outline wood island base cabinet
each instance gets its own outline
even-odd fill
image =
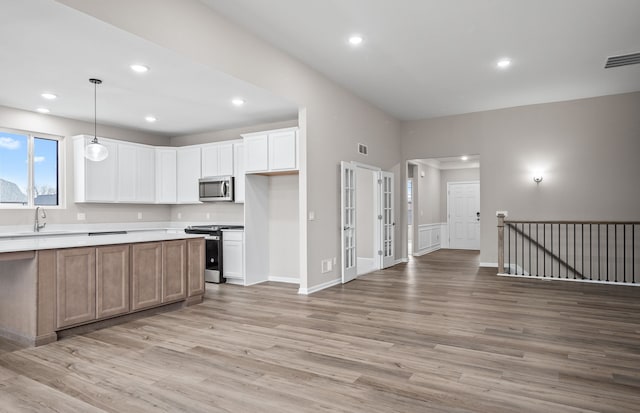
[[[119,322],[118,317],[126,316],[137,312],[170,305],[169,310],[180,304],[190,305],[202,302],[204,295],[204,265],[205,243],[203,238],[192,238],[165,241],[37,251],[30,264],[22,266],[30,271],[20,276],[33,279],[33,297],[25,297],[16,312],[32,313],[35,322],[25,322],[23,326],[15,326],[6,331],[0,324],[0,336],[5,336],[26,344],[38,346],[57,340],[58,332],[94,323],[101,327]]]

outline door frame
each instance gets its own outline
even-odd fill
[[[382,221],[379,217],[382,213],[381,209],[382,203],[382,188],[379,182],[381,178],[380,174],[384,171],[379,167],[356,161],[342,161],[341,164],[347,164],[354,168],[360,168],[372,171],[376,174],[373,184],[374,185],[375,203],[372,226],[374,226],[374,262],[377,270],[383,268],[383,257],[378,254],[382,247]],[[341,269],[343,284],[345,279],[344,275],[345,267],[344,258],[341,264]],[[341,188],[341,214],[343,213],[344,207],[344,194]],[[342,231],[343,223],[340,217],[341,227],[341,239],[344,239],[344,232]],[[355,270],[357,279],[357,251],[356,257]],[[341,256],[344,257],[344,248],[342,245]],[[356,194],[358,189],[356,184],[355,190]],[[356,202],[356,216],[358,205]],[[356,248],[357,246],[357,234],[356,236]],[[341,176],[341,181],[345,178]],[[393,198],[391,202],[396,202]],[[340,184],[342,189],[343,182]],[[356,227],[356,235],[357,233],[357,225]],[[395,258],[395,250],[394,252],[394,260]],[[394,214],[396,213],[394,209]]]
[[[451,234],[452,230],[451,219],[451,214],[450,207],[451,209],[450,194],[450,189],[452,185],[474,184],[478,184],[478,209],[481,213],[480,205],[481,191],[480,180],[474,180],[472,181],[461,181],[447,182],[447,223],[449,242],[448,244],[451,249]],[[479,246],[479,250],[481,245],[481,232],[479,232],[479,240],[478,238]]]

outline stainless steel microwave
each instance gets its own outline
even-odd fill
[[[231,176],[218,176],[216,177],[206,177],[199,179],[199,200],[202,202],[232,202],[234,199],[234,178]]]

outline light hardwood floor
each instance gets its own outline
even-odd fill
[[[0,342],[0,411],[112,412],[177,411],[200,412],[634,412],[640,411],[640,288],[501,278],[489,269],[478,269],[478,253],[442,250],[387,270],[366,275],[348,284],[328,289],[310,296],[299,296],[293,285],[270,283],[249,287],[209,285],[205,303],[66,339],[38,348],[20,349],[7,342]]]

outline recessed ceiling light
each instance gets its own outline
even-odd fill
[[[157,121],[157,118],[153,116],[150,115],[145,117],[145,120],[150,123],[153,123]]]
[[[511,60],[507,58],[504,58],[497,61],[497,67],[501,69],[505,69],[508,68],[511,64]]]
[[[348,40],[349,44],[350,44],[353,46],[357,46],[363,43],[363,37],[360,35],[352,35]]]
[[[132,70],[138,73],[144,73],[148,71],[149,71],[149,67],[143,65],[137,64],[133,64],[131,65],[130,66],[131,70]]]
[[[37,112],[45,114],[50,113],[50,110],[46,108],[44,108],[40,107],[42,108],[37,108],[36,110]]]
[[[244,99],[240,98],[235,98],[231,100],[233,105],[238,107],[243,106],[245,102]]]
[[[46,92],[41,94],[42,97],[49,100],[52,100],[57,98],[57,95],[50,93]]]
[[[467,161],[469,159],[468,156],[462,156],[461,159],[463,161]]]

